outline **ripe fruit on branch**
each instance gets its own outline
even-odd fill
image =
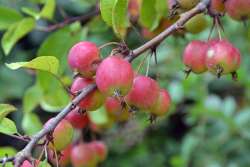
[[[99,54],[99,50],[97,46],[93,43],[92,42],[84,41],[85,42],[80,42],[74,45],[70,50],[68,56],[68,63],[72,70],[79,72],[82,76],[87,77],[91,77],[96,74],[95,73],[96,69],[95,70],[94,63],[96,62],[100,59]]]
[[[129,13],[133,20],[136,20],[138,18],[140,9],[141,1],[142,0],[129,0],[128,7],[128,9]]]
[[[180,6],[180,8],[187,10],[189,10],[196,6],[200,1],[201,0],[177,0]]]
[[[77,107],[69,113],[65,118],[65,119],[69,121],[74,128],[81,129],[85,127],[86,127],[89,122],[89,119],[87,115],[88,114],[82,113],[79,112],[80,109]]]
[[[95,152],[97,156],[97,160],[100,162],[104,161],[106,159],[108,151],[107,147],[105,143],[101,141],[91,141],[93,142],[89,143],[89,146],[92,147]]]
[[[67,146],[64,150],[61,151],[59,155],[57,155],[58,160],[58,164],[60,167],[64,167],[69,165],[70,161],[70,157],[72,148],[72,145]],[[49,154],[49,158],[50,160],[53,164],[55,167],[57,164],[56,159],[56,155],[54,155],[54,151],[50,150]]]
[[[186,46],[186,47],[183,54],[183,62],[186,66],[187,67],[186,72],[188,73],[192,71],[193,72],[198,74],[207,71],[207,68],[205,63],[206,61],[206,55],[208,47],[208,44],[205,42],[196,40],[191,42]]]
[[[169,110],[171,102],[171,98],[169,94],[166,90],[162,89],[161,88],[157,102],[151,111],[151,113],[157,116],[161,116],[165,115],[168,110]]]
[[[133,70],[131,64],[127,61],[123,59],[121,55],[115,55],[117,56],[112,56],[108,57],[102,61],[97,70],[96,77],[96,82],[97,86],[100,91],[101,92],[108,96],[111,96],[116,95],[123,96],[127,94],[131,88],[133,81],[133,75],[134,77]]]
[[[199,14],[195,16],[190,19],[185,25],[185,27],[186,31],[191,32],[189,33],[196,34],[202,32],[204,30],[205,30],[208,25],[208,23],[205,15],[203,14]]]
[[[71,155],[71,161],[73,166],[76,167],[95,167],[97,164],[97,156],[95,150],[87,144],[82,144],[82,143],[78,145],[77,145],[72,148]]]
[[[209,48],[207,52],[206,63],[208,70],[219,77],[224,74],[228,74],[230,73],[235,74],[236,70],[240,67],[241,57],[239,50],[236,48],[229,42],[225,40],[215,40],[211,42]]]
[[[213,12],[220,13],[224,13],[225,12],[225,8],[224,1],[226,0],[211,0],[210,6],[209,9]]]
[[[52,134],[52,142],[53,144],[50,143],[49,145],[50,149],[51,147],[52,149],[54,145],[54,148],[58,151],[60,151],[67,147],[71,142],[73,138],[73,135],[74,131],[72,126],[66,119],[62,119],[64,120],[61,120],[54,130]],[[53,118],[51,119],[45,123],[45,127],[49,125],[49,122],[53,120]]]
[[[136,76],[133,81],[133,85],[131,90],[130,91],[126,97],[125,95],[125,100],[130,106],[135,107],[139,109],[146,110],[150,110],[155,104],[156,103],[159,96],[159,87],[156,81],[148,77],[144,76]]]
[[[79,104],[79,107],[82,109],[89,111],[94,111],[100,107],[104,102],[104,97],[101,92],[97,89],[95,90],[89,94],[84,98],[83,98]],[[80,77],[77,77],[73,82],[72,86],[71,87],[71,91],[72,93],[77,95],[79,92],[80,91],[85,88],[90,84],[93,84],[94,82],[94,80],[92,79],[88,79]]]
[[[32,167],[34,166],[27,160],[25,160],[20,167]],[[37,166],[39,165],[39,161],[37,160],[35,160],[35,164],[33,165]]]
[[[230,17],[236,20],[244,20],[249,19],[250,15],[250,0],[226,0],[225,3],[225,7],[227,12]]]
[[[105,108],[107,112],[107,113],[110,117],[116,121],[121,122],[126,121],[128,120],[130,116],[130,112],[129,112],[128,108],[125,103],[120,101],[115,97],[108,97],[105,102]]]

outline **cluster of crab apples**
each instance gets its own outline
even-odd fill
[[[217,75],[218,79],[221,75],[232,74],[232,79],[237,79],[237,75],[236,70],[240,67],[241,57],[239,50],[232,44],[226,40],[216,39],[212,39],[207,42],[201,41],[196,40],[189,43],[184,50],[183,57],[183,62],[186,66],[187,67],[185,71],[188,75],[191,72],[198,74],[203,73],[207,71],[211,72],[213,74]]]
[[[108,149],[106,145],[103,141],[99,140],[95,140],[88,142],[84,142],[80,140],[74,140],[74,130],[79,129],[85,128],[89,124],[89,120],[86,114],[82,114],[78,112],[76,107],[76,109],[72,111],[67,115],[65,119],[61,120],[52,133],[47,138],[49,142],[47,146],[48,148],[48,159],[51,165],[63,167],[67,166],[71,164],[75,167],[94,167],[106,159],[108,151]],[[32,162],[25,160],[21,166],[22,167],[28,167],[39,166],[40,162],[38,159]],[[48,126],[50,122],[53,118],[46,122],[44,126]]]
[[[90,84],[95,82],[98,87],[79,103],[79,108],[88,111],[95,111],[104,104],[108,114],[114,117],[119,117],[119,115],[127,115],[129,116],[132,111],[144,111],[154,116],[164,116],[170,107],[170,97],[167,91],[159,87],[158,82],[149,77],[135,73],[130,63],[125,59],[123,55],[119,53],[111,55],[102,60],[101,61],[99,49],[93,42],[83,41],[85,42],[80,42],[73,46],[70,51],[68,57],[68,62],[72,70],[78,72],[79,76],[75,78],[71,86],[71,93],[75,96]]]
[[[65,166],[70,162],[75,167],[95,167],[107,157],[107,148],[104,142],[100,141],[93,141],[86,143],[80,141],[79,144],[72,144],[73,141],[74,129],[84,129],[90,121],[86,113],[95,111],[102,106],[105,106],[107,114],[110,118],[118,122],[128,120],[133,111],[143,111],[150,114],[153,118],[165,115],[170,107],[171,100],[167,91],[160,88],[157,82],[149,77],[136,74],[133,69],[130,63],[120,54],[111,55],[102,60],[100,56],[99,48],[93,42],[83,41],[74,45],[69,52],[68,57],[68,61],[70,68],[79,74],[75,77],[70,89],[71,96],[74,98],[91,84],[96,84],[97,88],[91,92],[84,98],[80,102],[63,120],[61,120],[50,136],[47,136],[49,142],[48,146],[51,150],[50,159],[54,164],[58,163],[61,166]],[[48,126],[51,119],[43,126]],[[60,152],[58,159],[56,152]]]

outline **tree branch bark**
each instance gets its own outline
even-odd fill
[[[82,91],[79,95],[72,100],[72,102],[67,105],[50,123],[35,135],[31,138],[30,142],[19,152],[18,152],[12,160],[14,161],[15,165],[15,167],[19,167],[23,162],[25,160],[31,157],[32,151],[36,144],[37,143],[43,138],[55,129],[55,128],[62,119],[73,109],[78,105],[80,101],[84,98],[92,91],[96,89],[96,84],[92,84],[90,85],[84,89]],[[183,13],[179,20],[174,24],[161,33],[157,36],[140,47],[131,51],[131,52],[125,59],[131,62],[140,55],[147,50],[155,47],[159,44],[167,37],[175,31],[183,27],[184,24],[190,19],[197,14],[204,12],[207,8],[210,2],[210,0],[204,0],[201,2],[195,7],[191,10],[187,12]],[[1,163],[3,161],[1,160],[0,160]]]
[[[56,30],[60,28],[62,28],[69,24],[73,23],[77,21],[86,22],[92,18],[93,17],[99,14],[100,12],[99,8],[95,8],[97,9],[92,10],[86,14],[85,14],[81,16],[72,17],[67,19],[66,19],[63,21],[59,23],[53,24],[55,25],[51,25],[47,27],[37,27],[37,30],[45,32],[50,32]]]

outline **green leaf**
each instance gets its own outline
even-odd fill
[[[35,20],[32,18],[26,18],[10,26],[6,32],[4,34],[1,43],[2,41],[2,46],[5,54],[8,55],[13,47],[16,43],[19,40],[30,32],[32,31],[35,26]]]
[[[112,13],[112,26],[114,31],[117,36],[123,39],[126,34],[127,28],[129,26],[129,22],[127,14],[128,2],[128,0],[116,0],[116,1],[113,8]]]
[[[38,52],[38,56],[47,55],[52,55],[56,57],[57,57],[60,62],[60,64],[59,75],[64,73],[68,68],[67,59],[67,55],[69,50],[75,43],[85,39],[87,33],[86,29],[73,29],[73,32],[70,27],[66,27],[62,29],[55,32],[48,37],[44,42],[40,48]],[[37,75],[37,82],[43,93],[41,102],[40,103],[43,109],[50,112],[57,112],[61,110],[68,103],[70,99],[68,94],[65,90],[63,86],[55,77],[48,75],[46,75],[46,73],[40,71]]]
[[[113,12],[112,14],[114,4],[115,4],[117,0],[100,0],[100,7],[101,15],[103,19],[106,23],[107,24],[110,26],[112,26],[113,20],[112,22],[113,16],[112,18]]]
[[[6,153],[8,156],[13,156],[17,153],[16,149],[15,149],[11,147],[0,147],[0,157],[4,157]]]
[[[124,37],[126,33],[126,30],[129,25],[129,21],[127,16],[128,0],[101,0],[100,3],[101,14],[104,21],[105,21],[110,27],[111,25],[116,35],[121,38],[125,38]]]
[[[7,118],[3,118],[0,122],[0,133],[7,134],[13,134],[17,133],[17,129],[15,123],[11,120]]]
[[[33,8],[23,7],[21,9],[23,13],[24,13],[32,17],[37,20],[40,19],[40,15],[39,11],[34,10]]]
[[[33,86],[28,89],[25,93],[23,99],[23,111],[27,113],[27,112],[31,112],[38,104],[39,106],[39,103],[42,97],[42,92],[40,87],[37,84]]]
[[[8,28],[8,27],[14,23],[15,23],[21,20],[23,16],[18,12],[14,9],[5,7],[4,6],[0,6],[0,30],[3,30]]]
[[[56,75],[58,71],[59,66],[59,62],[57,58],[52,56],[40,56],[42,57],[38,57],[28,62],[20,62],[7,64],[6,62],[6,66],[13,70],[15,70],[21,68],[26,68],[38,70],[49,72]]]
[[[0,104],[0,121],[10,113],[17,110],[16,109],[14,106],[7,104]]]
[[[44,160],[38,164],[38,167],[51,167],[51,166],[48,162],[46,158],[45,160]]]
[[[23,118],[22,123],[22,127],[26,134],[29,135],[33,135],[38,132],[38,131],[42,129],[42,124],[39,118],[36,114],[32,113],[26,113]]]
[[[101,107],[95,111],[89,112],[88,114],[90,118],[90,120],[94,123],[98,125],[102,125],[108,123],[108,117],[106,112],[104,106]]]
[[[14,156],[15,156],[15,155],[17,152],[17,150],[11,147],[0,147],[0,157],[2,158],[6,155],[10,156],[8,157]],[[13,166],[12,162],[7,162],[5,166],[6,167],[13,167],[14,165]]]
[[[161,19],[167,14],[167,4],[165,0],[143,0],[140,13],[140,18],[139,20],[141,24],[151,30],[153,30],[158,27],[159,24]]]
[[[41,12],[40,15],[42,18],[51,19],[49,20],[53,19],[55,10],[56,4],[55,0],[46,0],[44,7],[43,7]]]
[[[155,0],[143,0],[142,2],[140,14],[140,20],[139,20],[142,25],[150,29],[152,29],[153,26],[156,18],[156,9],[154,8]]]

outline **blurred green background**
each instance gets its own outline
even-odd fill
[[[249,25],[234,21],[227,16],[221,18],[225,29],[223,37],[229,39],[242,53],[242,65],[238,72],[238,81],[232,81],[230,76],[224,76],[219,79],[208,73],[200,75],[191,74],[186,80],[183,72],[184,66],[181,60],[183,49],[193,39],[207,40],[212,23],[212,19],[207,16],[209,24],[204,31],[198,34],[186,33],[184,37],[170,36],[157,48],[158,64],[152,60],[149,67],[149,75],[158,80],[159,84],[170,92],[173,103],[171,109],[166,117],[158,119],[155,123],[150,124],[147,114],[137,113],[127,123],[118,123],[108,128],[104,128],[97,136],[107,142],[109,150],[108,159],[99,166],[106,167],[189,167],[245,167],[250,166],[250,75],[250,30]],[[60,62],[59,77],[65,85],[70,85],[72,78],[72,73],[69,69],[66,60],[68,51],[73,44],[79,41],[88,40],[100,45],[113,41],[118,41],[112,30],[102,20],[99,15],[84,23],[76,22],[51,32],[44,32],[44,28],[62,21],[66,18],[82,15],[89,13],[95,9],[96,0],[56,0],[54,17],[50,18],[48,15],[44,17],[39,16],[39,12],[44,4],[42,0],[0,0],[0,31],[3,46],[3,37],[7,30],[10,34],[18,32],[7,29],[20,20],[30,18],[34,20],[34,26],[25,24],[20,31],[24,31],[27,27],[31,26],[32,31],[20,37],[9,53],[5,54],[3,49],[0,50],[0,102],[11,104],[17,107],[18,111],[7,116],[15,121],[19,133],[31,135],[37,132],[48,118],[53,116],[69,102],[69,97],[59,81],[51,75],[45,72],[36,72],[24,69],[14,71],[6,67],[5,63],[28,61],[38,56],[56,56]],[[9,148],[21,149],[25,144],[0,133],[0,155],[7,153],[11,155],[16,151]],[[140,26],[134,23],[125,40],[131,50],[143,44],[146,40],[140,34]],[[93,117],[97,123],[104,124],[107,118],[101,114],[96,113]],[[135,70],[144,57],[143,55],[132,63]],[[102,50],[102,57],[107,56],[112,47],[108,47]],[[145,75],[147,64],[139,71]],[[20,25],[13,26],[15,31]],[[145,56],[151,53],[146,51]],[[216,37],[216,32],[212,35]]]

